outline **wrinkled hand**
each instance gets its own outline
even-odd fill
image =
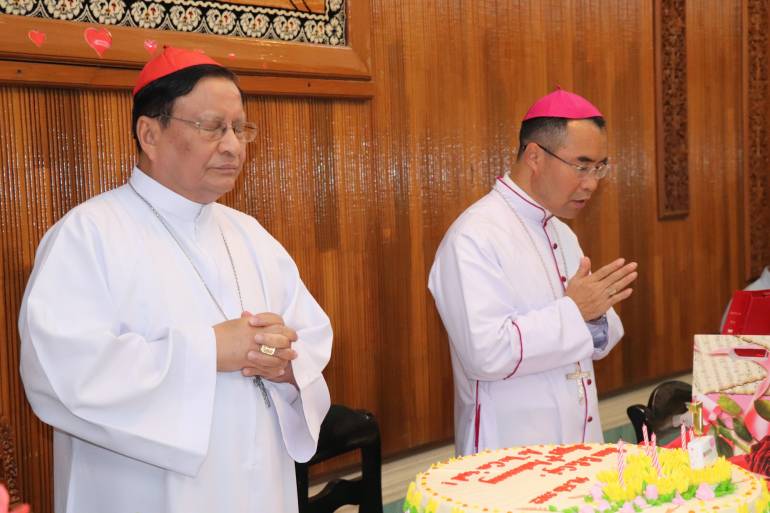
[[[625,259],[620,258],[591,273],[591,264],[589,258],[583,257],[576,273],[569,282],[565,292],[576,304],[584,320],[588,321],[602,316],[614,305],[628,298],[634,290],[627,287],[638,277],[636,261],[625,265]]]
[[[262,376],[269,379],[278,378],[286,373],[286,368],[297,355],[290,344],[298,338],[295,331],[284,326],[281,316],[271,313],[255,315],[245,311],[240,318],[226,321],[214,326],[217,349],[217,370],[223,372],[240,370],[244,376]],[[264,351],[275,353],[269,355],[262,352],[264,346]]]
[[[244,316],[250,316],[249,323],[258,331],[254,337],[260,348],[248,350],[247,357],[249,364],[242,369],[242,374],[247,377],[254,376],[260,376],[276,382],[294,382],[291,361],[298,357],[296,352],[290,345],[298,339],[296,332],[292,329],[284,325],[284,321],[280,315],[268,312],[255,315],[244,312]],[[269,350],[275,347],[275,352],[271,355],[262,351],[262,346]]]

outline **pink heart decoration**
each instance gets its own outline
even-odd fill
[[[28,37],[38,48],[42,46],[46,39],[46,33],[35,30],[31,30],[27,33]]]
[[[148,39],[144,41],[144,47],[147,52],[151,55],[157,50],[158,46],[156,41],[154,40]]]
[[[227,54],[228,58],[233,59],[237,56],[236,55],[235,53],[229,53]]]
[[[105,29],[97,29],[91,27],[84,29],[84,37],[87,43],[97,54],[101,59],[104,53],[111,47],[112,37],[109,31]]]

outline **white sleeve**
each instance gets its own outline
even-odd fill
[[[301,462],[307,461],[315,454],[321,424],[330,406],[330,398],[328,388],[322,373],[330,358],[332,346],[332,330],[329,319],[302,282],[296,265],[288,254],[280,247],[281,253],[278,257],[279,275],[286,285],[286,303],[280,311],[286,325],[297,332],[298,340],[292,345],[299,356],[291,363],[298,390],[289,385],[266,382],[277,410],[285,444],[289,453],[294,460]]]
[[[20,370],[27,396],[34,411],[43,421],[64,432],[124,455],[164,468],[192,476],[196,474],[206,454],[212,417],[216,375],[216,349],[212,327],[192,322],[182,327],[169,327],[165,333],[151,340],[141,334],[128,331],[111,292],[108,266],[118,266],[119,255],[108,253],[101,235],[87,218],[71,213],[50,230],[38,249],[34,271],[29,281],[20,312],[19,327],[22,342]]]
[[[429,285],[453,348],[468,378],[479,380],[498,380],[513,376],[533,374],[560,367],[591,356],[593,352],[592,337],[575,303],[569,297],[562,297],[537,310],[523,311],[513,300],[517,295],[504,275],[492,248],[483,241],[461,233],[455,236],[440,247],[431,272]]]

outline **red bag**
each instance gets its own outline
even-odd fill
[[[765,290],[747,291],[735,291],[723,328],[722,334],[733,335],[770,335],[770,289]]]

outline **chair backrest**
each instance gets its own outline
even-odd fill
[[[654,389],[651,394],[648,403],[652,415],[650,428],[657,433],[669,429],[679,429],[683,419],[682,415],[687,412],[687,403],[692,400],[692,385],[681,381],[668,381],[661,384]]]
[[[692,395],[692,386],[685,382],[673,380],[664,382],[655,387],[651,393],[647,405],[633,405],[627,408],[627,413],[634,427],[638,443],[643,440],[642,425],[646,424],[650,434],[655,433],[658,440],[662,444],[679,434],[680,426],[687,415],[687,403],[691,401]]]
[[[317,451],[308,463],[296,463],[295,468],[297,481],[298,503],[299,513],[332,513],[344,505],[358,505],[360,513],[383,513],[381,477],[381,449],[379,427],[373,414],[364,410],[353,410],[343,405],[332,404],[321,426]],[[348,452],[359,450],[361,454],[361,476],[354,479],[333,479],[322,490],[312,497],[308,497],[309,477],[309,466],[322,462]]]

